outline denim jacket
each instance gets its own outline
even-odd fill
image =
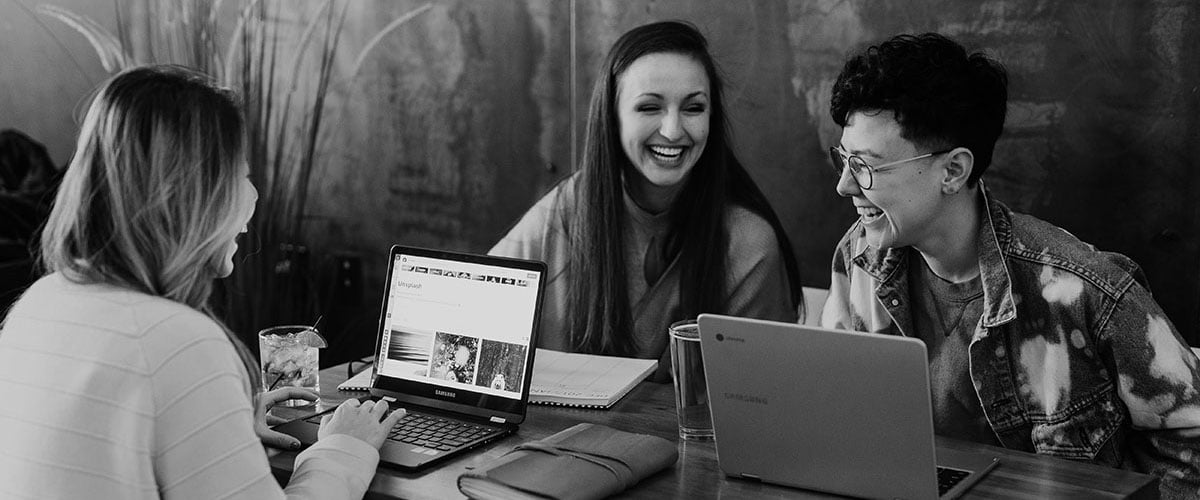
[[[1123,255],[1098,250],[1061,229],[1031,216],[1014,213],[980,187],[980,202],[985,208],[978,237],[985,308],[968,347],[971,379],[991,428],[1004,447],[1146,472],[1160,476],[1163,498],[1194,498],[1200,495],[1200,380],[1196,358],[1154,300],[1139,266]],[[827,327],[899,335],[912,335],[907,265],[920,257],[912,247],[883,250],[868,247],[861,224],[856,222],[842,238],[834,255],[830,296],[822,313],[822,324]]]

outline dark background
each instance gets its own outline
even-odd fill
[[[1011,208],[1043,218],[1104,249],[1124,253],[1143,266],[1156,297],[1189,343],[1199,343],[1200,265],[1197,230],[1200,205],[1190,198],[1199,186],[1200,57],[1200,3],[1192,1],[890,0],[537,0],[491,1],[444,0],[416,21],[387,37],[353,81],[335,86],[328,104],[339,111],[327,130],[306,213],[307,270],[325,315],[322,324],[331,344],[323,365],[371,352],[389,246],[394,243],[485,252],[548,187],[571,171],[582,135],[588,98],[596,69],[611,43],[626,29],[658,19],[689,19],[707,34],[726,75],[733,130],[739,155],[773,203],[797,249],[806,286],[827,287],[831,248],[854,217],[850,203],[837,197],[824,151],[840,134],[828,115],[829,89],[849,50],[900,32],[938,31],[999,58],[1011,72],[1009,120],[985,181]],[[83,38],[60,25],[47,22],[64,44],[57,44],[12,1],[0,5],[0,128],[19,128],[47,145],[57,164],[68,161],[83,98],[105,76]],[[423,2],[366,0],[351,2],[343,44],[353,54],[388,21]],[[111,23],[113,9],[106,2],[64,1],[53,2]]]

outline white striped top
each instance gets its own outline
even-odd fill
[[[378,450],[361,440],[344,435],[329,435],[298,456],[293,477],[285,493],[272,476],[264,450],[253,429],[253,411],[243,367],[233,347],[217,323],[191,308],[169,300],[106,285],[79,285],[55,273],[36,282],[12,309],[0,331],[0,498],[98,498],[102,499],[215,498],[361,498],[373,476],[378,460]]]

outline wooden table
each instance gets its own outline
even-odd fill
[[[365,498],[453,499],[463,497],[457,488],[457,478],[466,468],[482,464],[504,454],[520,443],[543,438],[580,422],[599,423],[619,429],[656,435],[678,443],[679,458],[674,467],[649,478],[617,498],[831,498],[818,493],[725,477],[719,470],[714,442],[681,441],[678,437],[671,384],[643,382],[610,410],[591,410],[530,404],[527,418],[517,433],[423,472],[411,473],[380,467]],[[1158,498],[1158,479],[1152,476],[938,437],[937,448],[981,451],[1001,457],[1001,464],[968,492],[967,498]],[[288,418],[304,416],[366,393],[337,391],[335,386],[347,378],[346,364],[321,370],[322,402],[318,409],[275,408],[271,413]],[[272,450],[270,461],[276,475],[281,481],[290,476],[296,452]]]

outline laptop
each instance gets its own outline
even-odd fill
[[[542,262],[393,245],[390,251],[386,283],[378,329],[370,395],[361,400],[387,400],[390,408],[405,408],[409,414],[394,428],[380,451],[380,464],[407,470],[421,469],[514,432],[526,416],[546,269]],[[276,430],[297,437],[305,447],[315,442],[322,414],[280,425]]]
[[[926,347],[920,340],[905,337],[825,329],[819,327],[707,314],[701,314],[698,321],[719,465],[725,475],[856,497],[897,499],[957,498],[999,463],[995,456],[951,450],[936,450]]]

